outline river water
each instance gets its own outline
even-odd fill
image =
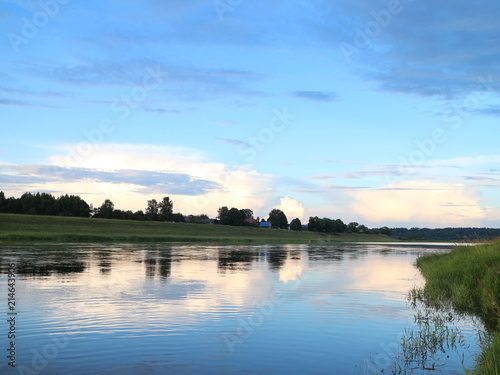
[[[413,264],[419,255],[450,251],[447,245],[355,244],[219,246],[172,244],[130,244],[126,245],[92,244],[0,244],[1,289],[0,302],[2,342],[0,373],[5,374],[339,374],[375,374],[388,367],[399,350],[399,344],[404,328],[414,327],[415,310],[405,300],[409,289],[423,284],[422,278]],[[435,373],[445,374],[463,373],[463,367],[472,368],[478,327],[472,319],[463,319],[457,324],[465,344],[460,353],[447,353]],[[8,269],[15,270],[15,292],[9,296]],[[8,298],[14,298],[15,309],[9,309]],[[14,340],[7,339],[8,331],[16,335]],[[5,354],[14,354],[15,364]]]

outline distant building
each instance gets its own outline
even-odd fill
[[[247,218],[249,219],[245,219],[244,221],[249,224],[254,225],[259,225],[259,222],[253,218]]]
[[[269,222],[261,222],[259,225],[259,227],[264,228],[271,228],[271,223]]]

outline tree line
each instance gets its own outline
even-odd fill
[[[258,216],[255,220],[253,212],[251,209],[240,209],[233,207],[230,210],[227,206],[223,206],[218,209],[217,223],[222,225],[241,226],[259,226],[259,222],[267,222],[263,217],[260,221]],[[284,212],[279,209],[272,209],[267,220],[273,228],[287,229],[289,226],[288,220]],[[299,218],[292,220],[291,225],[293,230],[301,230],[301,224]]]
[[[115,208],[113,203],[110,199],[106,199],[101,206],[94,209],[92,215],[95,218],[101,218],[116,219],[148,221],[168,221],[185,222],[185,217],[180,213],[173,213],[173,202],[169,197],[165,197],[159,202],[154,199],[147,201],[147,205],[144,211],[142,209],[135,212],[129,211],[123,211]]]
[[[6,199],[4,192],[0,190],[0,213],[28,214],[33,215],[65,216],[86,217],[90,217],[92,209],[85,201],[78,196],[68,194],[57,197],[47,193],[25,193],[19,198],[10,197]]]
[[[321,233],[345,233],[343,232],[382,234],[399,238],[405,240],[422,240],[455,241],[485,239],[492,239],[500,236],[500,229],[484,228],[441,228],[437,229],[421,228],[389,228],[385,226],[380,228],[370,229],[363,225],[353,222],[346,224],[340,219],[310,217],[307,225],[303,225],[297,217],[290,222],[281,209],[271,209],[267,218],[254,218],[254,212],[250,209],[229,208],[225,205],[218,209],[216,220],[210,220],[207,214],[183,216],[185,215],[173,211],[174,206],[173,201],[168,197],[164,197],[160,202],[154,199],[148,200],[145,209],[133,212],[116,209],[112,201],[108,198],[98,207],[94,208],[77,195],[62,195],[57,197],[48,193],[24,193],[20,198],[6,197],[3,191],[0,191],[0,213],[58,216],[88,217],[131,220],[168,221],[178,222],[209,223],[236,226],[258,226],[262,222],[269,222],[272,228],[290,229],[299,231],[304,229]]]
[[[135,212],[129,211],[123,211],[115,208],[113,203],[110,199],[106,199],[101,206],[94,208],[77,195],[62,195],[58,197],[48,193],[25,193],[19,198],[10,197],[6,198],[5,193],[0,190],[0,213],[58,216],[90,217],[135,220],[180,221],[186,220],[183,215],[179,213],[173,213],[173,203],[169,197],[164,197],[162,201],[158,202],[154,199],[148,201],[145,211],[140,210]]]
[[[19,198],[6,198],[4,192],[0,190],[0,213],[8,213],[38,215],[87,217],[111,219],[185,222],[202,223],[212,222],[216,224],[235,226],[259,226],[260,222],[269,222],[272,228],[297,230],[307,229],[311,231],[327,233],[341,232],[370,233],[369,229],[363,225],[356,223],[345,224],[339,219],[334,220],[326,218],[311,217],[306,228],[302,226],[300,219],[296,218],[289,223],[284,211],[276,208],[270,211],[267,219],[254,218],[254,212],[250,209],[239,209],[234,207],[230,208],[223,206],[218,209],[216,220],[210,220],[207,214],[185,216],[180,213],[173,213],[173,202],[169,197],[165,197],[159,202],[154,199],[148,200],[145,210],[140,210],[133,212],[129,210],[125,211],[115,208],[114,204],[110,199],[106,199],[100,206],[95,208],[84,201],[81,197],[74,195],[63,195],[56,197],[48,193],[25,193]]]
[[[450,228],[452,227],[435,229],[414,227],[412,228],[392,228],[392,235],[403,240],[410,240],[419,241],[423,240],[440,241],[467,241],[480,240],[484,239],[489,240],[500,237],[500,229],[488,228],[478,228],[464,227]]]

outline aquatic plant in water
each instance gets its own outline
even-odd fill
[[[409,305],[415,310],[414,319],[415,326],[405,328],[400,341],[400,350],[394,358],[389,368],[382,369],[380,374],[384,373],[384,370],[392,374],[429,374],[441,372],[453,356],[459,359],[465,374],[472,373],[465,366],[465,355],[469,353],[470,346],[466,341],[465,336],[455,324],[462,315],[449,306],[430,306],[424,297],[423,290],[419,288],[414,288],[408,294]]]

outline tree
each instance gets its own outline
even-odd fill
[[[114,210],[114,206],[113,202],[109,199],[106,199],[100,207],[96,210],[97,212],[95,216],[95,217],[104,218],[111,218],[112,214]]]
[[[290,224],[290,228],[291,230],[300,231],[302,230],[302,225],[300,219],[296,218],[292,220]]]
[[[317,217],[310,217],[309,219],[308,226],[308,230],[311,231],[317,232],[321,231],[321,226],[319,220],[320,219],[316,216]]]
[[[241,211],[234,207],[230,209],[228,213],[229,215],[229,225],[236,226],[242,226],[244,222],[244,217]]]
[[[221,225],[230,225],[229,210],[227,206],[223,206],[218,209],[218,215],[217,217]]]
[[[345,232],[347,230],[347,226],[341,219],[337,219],[335,220],[336,226],[336,232],[341,233]]]
[[[249,219],[253,218],[253,211],[249,209],[244,209],[240,210],[240,211],[243,216],[243,219]]]
[[[358,229],[358,225],[360,225],[356,222],[350,222],[347,226],[347,230],[353,233],[357,233]]]
[[[158,214],[158,210],[159,210],[158,206],[158,202],[154,199],[147,201],[146,214],[147,218],[150,220],[157,220]]]
[[[335,226],[334,221],[328,218],[323,218],[322,220],[323,228],[323,232],[327,233],[331,233],[335,232]]]
[[[379,228],[380,234],[381,234],[389,236],[391,236],[392,232],[391,229],[386,226]]]
[[[145,215],[143,211],[141,210],[136,211],[133,215],[133,219],[135,220],[139,220],[141,221],[145,220]]]
[[[2,210],[3,206],[5,206],[7,199],[6,200],[5,195],[3,191],[0,191],[0,212],[4,212]]]
[[[170,199],[169,197],[164,197],[163,199],[158,205],[159,210],[163,220],[171,220],[173,212],[173,203]]]
[[[360,225],[357,227],[357,231],[360,233],[370,234],[370,230],[364,225]]]
[[[177,222],[185,222],[185,216],[180,213],[174,213],[176,214],[172,214],[172,221]]]
[[[282,210],[278,209],[274,209],[269,213],[269,217],[268,220],[273,228],[287,229],[288,227],[288,222],[286,216]]]

